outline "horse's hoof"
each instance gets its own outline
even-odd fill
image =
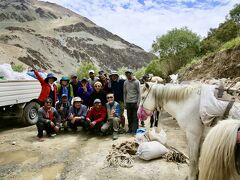
[[[186,176],[185,180],[188,180],[188,176]]]

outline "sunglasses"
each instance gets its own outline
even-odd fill
[[[102,87],[99,85],[97,86],[93,86],[96,87]]]
[[[52,102],[45,102],[48,104],[52,104]]]
[[[109,96],[109,97],[106,98],[108,99],[113,98],[113,96]]]

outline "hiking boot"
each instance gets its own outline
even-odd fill
[[[113,138],[113,140],[117,140],[118,138],[118,133],[117,132],[113,132],[112,140]]]

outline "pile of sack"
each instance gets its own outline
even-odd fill
[[[136,141],[139,145],[136,155],[141,159],[146,160],[150,160],[158,158],[163,158],[167,160],[168,161],[180,163],[188,163],[188,157],[173,147],[167,145],[167,137],[165,131],[156,127],[149,130],[145,128],[141,128],[137,130],[136,137]]]
[[[26,71],[21,72],[17,72],[13,70],[11,65],[9,64],[0,64],[0,80],[35,80],[36,76],[35,78],[34,72],[30,72],[25,70]],[[42,72],[38,73],[45,79],[47,75],[48,74],[46,74]]]

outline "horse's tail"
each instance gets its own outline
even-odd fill
[[[235,163],[235,154],[237,142],[237,133],[240,126],[240,120],[235,120],[230,119],[222,121],[210,130],[210,131],[206,137],[203,144],[200,158],[199,171],[199,180],[220,180],[235,179],[237,173]]]

